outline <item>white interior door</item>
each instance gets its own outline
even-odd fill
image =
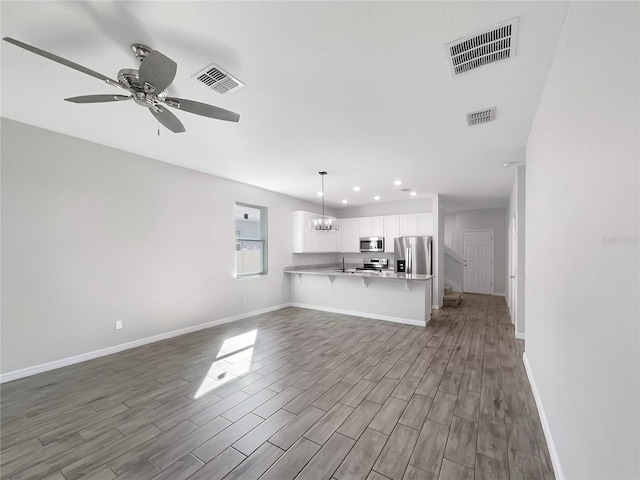
[[[514,325],[516,321],[517,301],[517,248],[518,243],[517,238],[517,227],[515,217],[512,217],[510,224],[510,243],[509,247],[510,252],[509,263],[509,307],[511,319]]]
[[[462,232],[464,265],[463,274],[463,288],[464,292],[489,294],[493,294],[493,232],[489,230],[481,231],[466,231]]]

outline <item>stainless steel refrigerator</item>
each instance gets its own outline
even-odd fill
[[[397,267],[404,262],[405,272],[409,274],[432,274],[432,236],[407,236],[395,238],[394,245],[394,265],[397,272],[402,270]]]

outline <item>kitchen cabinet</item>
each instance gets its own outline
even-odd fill
[[[339,251],[338,245],[339,235],[339,230],[331,230],[329,231],[315,231],[317,240],[316,242],[317,252],[329,252],[334,253]]]
[[[292,228],[293,234],[292,248],[294,253],[315,253],[322,252],[335,253],[339,251],[339,230],[325,231],[313,230],[309,230],[309,222],[319,214],[302,211],[295,211],[293,214]],[[339,229],[341,221],[339,221]]]
[[[400,215],[400,236],[417,236],[432,235],[433,229],[433,217],[431,213],[424,213],[420,214]]]
[[[385,216],[383,220],[384,227],[385,247],[385,253],[394,253],[394,239],[400,236],[400,216],[397,215],[393,216]]]
[[[417,228],[417,235],[421,236],[428,235],[433,235],[433,214],[429,213],[416,214],[417,220],[416,218]]]
[[[339,219],[339,230],[327,231],[309,230],[309,222],[319,214],[303,211],[295,211],[293,215],[293,253],[360,253],[359,237],[385,237],[385,253],[394,253],[394,239],[400,236],[432,235],[433,229],[431,213],[352,218]]]
[[[384,224],[383,217],[379,216],[377,217],[365,217],[359,218],[359,237],[380,237],[384,236]]]
[[[335,272],[329,269],[297,269],[284,270],[296,280],[290,282],[290,301],[294,304],[310,305],[315,309],[402,323],[424,327],[431,318],[433,277],[421,274],[422,279],[390,278],[386,274],[377,275],[369,273],[352,274]]]
[[[309,222],[312,218],[313,214],[309,212],[299,211],[295,211],[293,214],[292,231],[293,229],[293,240],[292,245],[294,253],[300,253],[313,252],[317,251],[317,231],[308,229]]]
[[[326,232],[325,231],[327,239],[327,252],[339,252],[340,250],[339,240],[340,240],[339,234],[339,230],[334,230]],[[340,219],[337,224],[340,225]]]
[[[354,253],[360,251],[359,245],[360,231],[360,218],[348,218],[340,220],[339,241],[339,251],[343,253]]]
[[[413,236],[417,235],[417,220],[416,215],[400,215],[400,236]]]

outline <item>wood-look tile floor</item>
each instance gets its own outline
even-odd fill
[[[289,308],[142,347],[5,384],[1,396],[1,478],[66,480],[87,479],[265,479],[276,480],[299,479],[407,479],[554,479],[539,418],[521,358],[523,342],[516,340],[503,298],[467,294],[462,307],[441,309],[425,328],[295,308]]]

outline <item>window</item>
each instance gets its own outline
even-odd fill
[[[235,238],[236,250],[235,254],[236,262],[236,277],[267,274],[267,208],[258,206],[240,203],[236,203],[234,215],[235,217]]]

